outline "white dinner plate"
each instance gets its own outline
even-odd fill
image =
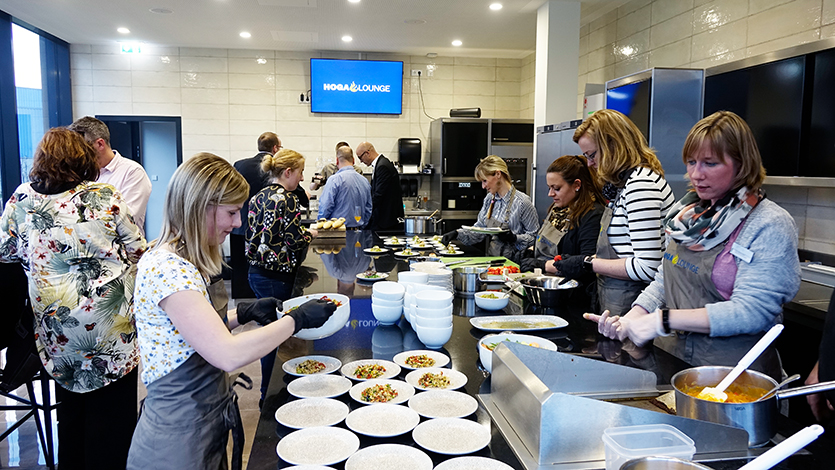
[[[424,368],[409,372],[405,377],[405,381],[417,389],[422,390],[456,390],[467,384],[467,376],[459,371],[443,368]],[[449,384],[445,387],[426,387],[419,384],[420,379],[427,373],[436,374],[441,374],[449,379]]]
[[[477,233],[490,234],[497,234],[509,231],[509,229],[503,229],[499,227],[492,227],[490,228],[486,227],[464,226],[460,227],[465,230],[470,231]]]
[[[381,444],[362,449],[350,457],[345,464],[345,470],[387,470],[391,469],[404,470],[432,470],[433,462],[427,454],[416,448],[399,444]]]
[[[374,377],[374,379],[388,379],[397,376],[401,370],[400,366],[390,361],[374,359],[353,361],[342,366],[341,371],[344,376],[354,380],[369,380],[364,378],[359,378],[354,374],[357,368],[360,366],[375,364],[383,366],[385,370],[382,375],[378,377]]]
[[[415,390],[413,386],[405,382],[398,380],[367,380],[355,385],[350,389],[349,394],[353,399],[359,403],[368,405],[377,404],[372,402],[364,401],[362,398],[363,391],[371,387],[382,385],[382,386],[389,385],[397,392],[397,396],[391,400],[384,403],[393,404],[397,404],[404,403],[414,396]]]
[[[462,455],[475,452],[490,444],[491,435],[489,428],[470,420],[455,418],[439,418],[426,421],[418,425],[412,432],[413,440],[424,449],[441,454],[450,455]]]
[[[435,252],[440,256],[456,256],[464,254],[464,251],[458,250],[454,251],[456,252],[452,252],[445,250],[439,250]]]
[[[561,328],[568,326],[568,322],[560,317],[552,315],[502,315],[498,316],[494,316],[474,317],[470,318],[471,325],[480,330],[493,332],[512,331],[537,331]]]
[[[304,398],[306,399],[295,400],[287,403],[278,408],[275,413],[276,421],[280,424],[289,428],[296,429],[301,429],[320,426],[332,426],[342,421],[347,417],[349,410],[346,404],[330,398]]]
[[[486,457],[472,456],[467,456],[463,457],[458,457],[447,460],[438,465],[434,470],[514,470],[512,467],[500,461]]]
[[[412,430],[420,421],[420,415],[410,408],[393,404],[380,404],[376,406],[361,407],[349,413],[346,419],[346,426],[356,433],[373,437],[391,437],[404,434]]]
[[[386,246],[403,246],[407,245],[405,239],[400,239],[396,242],[395,242],[390,239],[385,239],[382,243]]]
[[[366,273],[360,273],[356,275],[357,279],[368,282],[373,282],[380,281],[386,279],[390,274],[386,272],[378,272],[376,277],[371,278],[366,276]]]
[[[404,251],[398,251],[394,253],[395,256],[406,257],[420,256],[420,253],[415,253],[413,250],[411,254],[404,253]]]
[[[379,251],[375,251],[371,249],[373,248],[367,248],[363,250],[365,253],[373,255],[377,255],[377,254],[381,255],[386,253],[390,251],[390,249],[388,248],[383,248],[377,247],[381,250]]]
[[[277,445],[277,453],[279,457],[288,463],[295,465],[332,465],[344,461],[358,450],[360,443],[359,438],[352,432],[345,429],[334,427],[313,427],[292,432],[281,439]]]
[[[297,466],[287,467],[284,469],[289,470],[334,470],[330,467],[328,467],[320,465],[301,465]]]
[[[349,391],[353,384],[348,378],[337,375],[325,375],[317,374],[299,378],[292,381],[287,385],[287,389],[290,394],[299,398],[331,398],[339,396]]]
[[[310,355],[292,359],[285,361],[282,368],[286,373],[296,376],[304,376],[328,374],[340,369],[339,368],[343,365],[339,359],[329,356]],[[315,360],[324,364],[325,364],[325,369],[314,374],[307,374],[296,372],[296,368],[298,365],[307,360]]]
[[[424,355],[435,361],[433,364],[425,367],[444,367],[451,361],[447,355],[437,351],[425,350],[412,350],[410,351],[406,351],[396,354],[393,358],[394,362],[403,368],[410,370],[421,368],[408,365],[406,362],[409,357],[416,356],[420,356]]]
[[[408,406],[422,416],[429,418],[461,418],[472,415],[478,408],[478,403],[475,398],[462,392],[446,390],[433,390],[417,394],[410,399]]]

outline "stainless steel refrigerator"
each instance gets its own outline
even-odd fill
[[[579,147],[573,140],[574,131],[583,120],[573,120],[558,124],[554,124],[538,127],[536,131],[536,147],[534,164],[532,168],[533,178],[532,196],[540,221],[544,219],[553,200],[548,196],[548,188],[546,180],[546,172],[549,165],[557,158],[564,155],[578,155],[582,153]]]

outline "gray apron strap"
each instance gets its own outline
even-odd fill
[[[699,252],[694,252],[672,240],[665,253],[663,259],[665,298],[666,307],[673,309],[690,309],[701,308],[708,304],[726,301],[716,288],[712,280],[712,274],[715,260],[726,245],[722,243],[710,250]],[[655,345],[694,366],[711,365],[734,366],[765,333],[736,335],[731,337],[712,337],[706,334],[676,331],[673,336],[656,338]],[[750,368],[764,373],[779,381],[782,375],[779,357],[775,348],[771,346],[754,362]]]
[[[232,470],[241,470],[244,439],[243,428],[236,394],[232,388],[235,384],[247,384],[251,388],[252,380],[242,374],[234,379],[227,373],[213,366],[195,352],[185,362],[169,373],[148,385],[148,395],[143,403],[143,409],[132,442],[128,462],[128,469],[173,469],[195,468],[215,470],[227,469],[226,448],[229,430],[233,432]],[[216,311],[225,321],[228,302],[223,280],[208,285],[209,296]]]
[[[486,220],[486,227],[490,228],[497,227],[505,229],[510,229],[508,224],[511,214],[511,207],[516,194],[516,189],[512,187],[510,200],[508,201],[503,220],[499,220],[495,217],[492,217]],[[502,256],[503,251],[502,249],[506,244],[498,240],[496,236],[491,236],[487,249],[487,256]]]
[[[535,258],[542,260],[550,260],[560,254],[558,244],[567,232],[559,230],[550,223],[546,218],[538,233],[534,247],[535,253]]]
[[[600,311],[608,310],[614,315],[622,315],[630,310],[633,302],[648,284],[642,281],[624,280],[602,275],[597,275],[597,292]],[[612,209],[606,206],[601,219],[601,230],[598,237],[596,256],[602,259],[618,259],[619,257],[609,242],[608,231],[613,215]]]

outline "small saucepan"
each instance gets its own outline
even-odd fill
[[[747,430],[749,437],[749,446],[754,447],[764,445],[776,434],[779,409],[779,400],[835,389],[835,381],[821,383],[814,385],[798,387],[778,392],[763,400],[744,403],[721,403],[698,399],[686,392],[698,387],[715,386],[731,371],[732,367],[716,366],[703,366],[683,370],[672,377],[671,383],[675,390],[676,406],[676,414],[679,416],[733,426]],[[741,387],[753,391],[760,388],[764,394],[778,383],[768,376],[759,372],[747,370],[728,388]],[[752,400],[757,400],[758,396],[752,396]]]

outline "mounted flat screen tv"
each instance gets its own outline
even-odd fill
[[[772,176],[798,176],[803,110],[806,57],[800,56],[709,76],[705,80],[704,111],[705,117],[719,110],[732,111],[746,120],[754,135],[767,173]]]
[[[389,114],[402,114],[403,63],[398,61],[378,61],[327,59],[311,59],[310,65],[311,73],[311,110],[315,113]]]
[[[649,142],[649,129],[651,98],[650,95],[651,83],[651,79],[624,85],[606,90],[606,108],[616,110],[627,116],[639,129]]]

